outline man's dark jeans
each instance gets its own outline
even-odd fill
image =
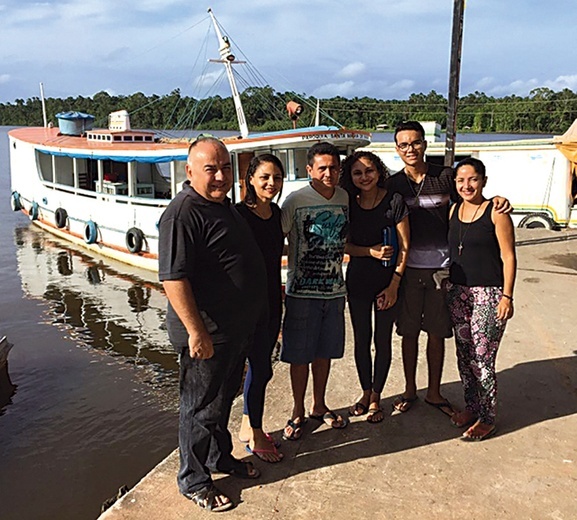
[[[204,360],[191,359],[187,347],[180,356],[180,408],[179,429],[180,469],[177,479],[180,492],[189,494],[198,491],[212,482],[211,471],[229,472],[238,464],[232,456],[232,440],[228,425],[232,403],[240,387],[248,346],[248,340],[214,345],[215,354],[212,358]]]

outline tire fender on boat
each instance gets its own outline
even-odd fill
[[[90,220],[86,222],[84,230],[84,239],[86,243],[91,244],[96,243],[98,236],[98,232],[97,225],[94,221]]]
[[[61,208],[57,208],[55,212],[55,222],[57,227],[60,228],[64,228],[66,225],[68,217],[68,215],[65,209]]]
[[[126,232],[125,240],[127,249],[131,253],[137,253],[141,252],[143,246],[144,240],[144,233],[139,228],[133,227]]]
[[[11,206],[13,211],[20,211],[22,208],[22,203],[20,198],[20,194],[16,191],[13,191],[11,195]]]
[[[32,204],[29,211],[29,218],[32,220],[37,220],[39,216],[39,206],[37,202],[32,202]]]

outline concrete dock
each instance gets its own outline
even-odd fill
[[[423,401],[426,385],[426,364],[422,348],[418,368],[419,399],[408,413],[392,412],[393,398],[404,390],[399,337],[394,336],[393,361],[382,404],[387,416],[381,424],[367,424],[365,417],[353,418],[345,430],[334,430],[309,419],[301,440],[282,443],[283,462],[270,465],[247,454],[242,443],[236,441],[235,456],[253,461],[263,474],[258,480],[244,480],[224,475],[216,475],[217,485],[239,506],[223,515],[231,519],[406,519],[545,519],[564,520],[577,519],[577,344],[575,323],[577,294],[577,231],[517,230],[519,268],[515,293],[515,315],[509,324],[497,358],[499,398],[498,435],[479,443],[463,443],[459,438],[461,431],[451,426],[447,417]],[[178,454],[176,450],[101,516],[100,520],[200,519],[214,517],[180,495],[176,485]],[[327,393],[329,406],[344,414],[360,393],[353,356],[352,334],[349,319],[345,358],[334,362]],[[292,409],[288,367],[280,363],[268,388],[264,426],[278,440]],[[462,389],[456,366],[453,340],[448,340],[442,392],[454,405],[463,406]],[[235,440],[243,404],[237,401],[232,414],[231,427]]]

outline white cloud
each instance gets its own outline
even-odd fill
[[[356,95],[356,87],[354,82],[349,80],[341,83],[332,83],[323,85],[314,90],[313,95],[319,98],[331,98],[337,96],[347,97]]]
[[[489,89],[492,88],[495,83],[495,78],[487,76],[482,78],[475,83],[475,89],[481,91],[482,93],[485,89]]]
[[[351,78],[359,75],[366,70],[366,66],[363,62],[354,62],[348,64],[344,67],[341,70],[337,75],[338,77]]]
[[[11,78],[10,74],[0,74],[0,84],[4,84],[9,82]]]
[[[546,81],[544,85],[556,91],[561,90],[567,88],[577,92],[577,74],[573,75],[565,75],[559,76],[554,80]]]

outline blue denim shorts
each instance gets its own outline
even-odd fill
[[[282,332],[282,338],[281,361],[293,364],[308,364],[319,358],[326,359],[333,359],[342,358],[344,354],[345,327],[344,318],[345,297],[326,299],[299,298],[288,296],[285,299],[285,314]]]

